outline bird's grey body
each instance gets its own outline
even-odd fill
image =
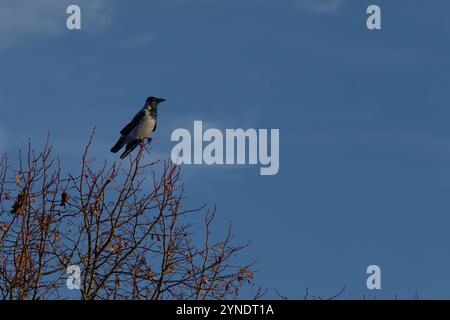
[[[135,148],[146,140],[150,140],[152,133],[156,130],[157,122],[157,110],[158,104],[166,100],[163,99],[151,97],[146,100],[146,102],[144,106],[134,117],[130,123],[121,130],[121,136],[110,152],[117,153],[123,146],[127,146],[120,158],[123,159],[132,152]]]
[[[151,135],[155,128],[157,119],[156,118],[156,114],[152,116],[149,107],[146,106],[140,111],[144,113],[143,117],[141,114],[139,122],[136,125],[128,134],[124,136],[124,144],[127,144],[136,140],[141,140],[150,139]],[[135,116],[139,116],[139,112],[138,114]]]

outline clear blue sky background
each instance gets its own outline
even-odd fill
[[[248,0],[160,0],[145,1],[91,0],[2,0],[0,6],[0,151],[11,153],[24,146],[29,136],[38,144],[51,132],[56,150],[62,157],[67,171],[77,169],[80,152],[93,127],[97,127],[95,150],[97,158],[116,159],[108,153],[119,130],[142,105],[148,95],[164,96],[168,101],[161,107],[153,157],[167,158],[174,143],[169,140],[172,130],[182,127],[192,129],[193,120],[203,120],[206,126],[220,128],[279,128],[281,140],[280,171],[275,177],[260,176],[258,167],[217,167],[195,166],[183,168],[191,203],[217,203],[220,215],[216,228],[224,233],[226,223],[232,220],[237,241],[253,241],[247,256],[259,257],[257,283],[270,289],[267,298],[275,297],[274,288],[293,299],[303,297],[306,286],[316,295],[331,296],[346,285],[345,298],[379,297],[386,298],[411,298],[416,290],[422,298],[450,298],[450,136],[448,95],[450,91],[450,2],[446,0],[423,1],[307,0],[264,1]],[[68,4],[80,4],[82,11],[82,31],[72,32],[65,28],[65,10]],[[365,25],[368,4],[379,4],[382,9],[382,31],[368,31]],[[382,289],[376,292],[366,289],[366,266],[377,263],[382,269]]]

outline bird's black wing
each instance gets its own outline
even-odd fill
[[[121,134],[126,136],[127,135],[133,130],[140,121],[144,118],[146,114],[145,110],[141,110],[141,111],[137,113],[130,123],[125,126],[120,132]]]
[[[155,121],[155,123],[154,127],[152,131],[153,133],[156,129],[157,125],[157,121]]]

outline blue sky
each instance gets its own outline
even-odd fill
[[[216,228],[224,232],[228,221],[232,221],[237,241],[252,241],[248,257],[259,257],[257,283],[269,289],[268,298],[276,297],[274,288],[293,299],[303,297],[306,286],[316,295],[331,296],[345,286],[344,298],[380,297],[385,298],[411,298],[416,290],[421,298],[450,298],[450,214],[450,135],[448,97],[450,82],[450,26],[448,1],[293,0],[273,1],[241,0],[136,0],[127,2],[115,0],[5,0],[0,3],[0,151],[11,153],[25,144],[29,136],[38,144],[51,132],[53,142],[68,171],[76,169],[80,153],[93,127],[97,127],[95,150],[97,158],[116,159],[108,153],[119,130],[142,105],[148,95],[164,96],[168,101],[160,108],[157,136],[153,146],[155,158],[169,157],[171,148],[170,133],[177,128],[192,128],[194,120],[202,120],[207,126],[218,128],[280,128],[280,170],[277,176],[259,176],[259,168],[250,166],[192,166],[182,168],[191,203],[216,203],[220,213]],[[82,30],[74,32],[65,29],[65,9],[70,4],[80,4],[82,12]],[[365,27],[366,7],[377,3],[382,9],[382,31],[370,31]],[[366,267],[372,264],[380,265],[382,272],[382,291],[369,291],[366,287]]]

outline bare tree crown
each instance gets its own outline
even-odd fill
[[[61,299],[70,298],[93,299],[226,299],[237,295],[242,285],[253,282],[253,262],[246,265],[235,265],[235,258],[247,245],[239,246],[233,245],[230,227],[221,241],[211,241],[212,223],[217,210],[207,210],[204,206],[190,210],[183,206],[185,196],[179,168],[169,161],[144,164],[147,151],[142,148],[136,157],[123,164],[99,164],[90,156],[92,136],[81,157],[81,170],[77,175],[63,174],[58,158],[53,156],[52,149],[48,141],[41,152],[36,152],[29,144],[25,153],[19,152],[17,166],[10,165],[6,155],[0,159],[0,294],[2,299]],[[66,288],[67,270],[68,265],[78,265],[81,270],[81,287],[75,294]],[[202,229],[192,224],[193,217],[200,214],[204,216]]]

